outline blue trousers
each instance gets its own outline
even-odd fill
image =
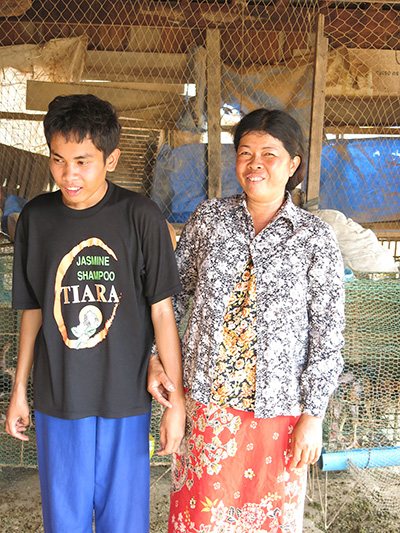
[[[149,439],[150,414],[118,419],[108,419],[97,417],[92,417],[76,420],[67,420],[51,417],[35,410],[36,438],[44,524],[45,533],[92,533],[94,516],[96,533],[149,533],[149,488],[150,482]]]

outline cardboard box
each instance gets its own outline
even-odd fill
[[[377,50],[355,49],[348,49],[349,57],[349,61],[354,71],[367,71],[371,78],[372,92],[372,96],[388,95],[395,96],[400,96],[400,50]]]
[[[345,96],[349,97],[364,96],[400,96],[400,50],[386,50],[339,48],[329,52],[326,80],[326,96]]]

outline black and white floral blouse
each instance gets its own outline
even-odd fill
[[[343,363],[340,351],[343,344],[344,314],[344,301],[343,264],[338,245],[330,226],[314,215],[296,207],[288,195],[277,215],[256,237],[244,194],[222,199],[211,199],[200,204],[185,225],[176,252],[183,290],[173,300],[178,325],[184,323],[190,304],[192,309],[182,338],[182,352],[184,368],[184,384],[192,398],[205,404],[209,404],[215,367],[222,338],[224,316],[238,273],[243,272],[251,254],[256,278],[257,298],[257,347],[255,417],[268,418],[283,415],[297,415],[301,412],[320,417],[324,416],[330,395],[336,387]]]

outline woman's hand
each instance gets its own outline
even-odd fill
[[[173,392],[176,390],[174,385],[165,373],[164,368],[159,357],[155,355],[150,357],[148,368],[148,385],[147,390],[157,402],[166,407],[171,408],[172,404],[169,400],[169,393]]]
[[[180,444],[184,435],[185,425],[185,399],[184,397],[174,401],[173,407],[164,411],[160,426],[160,448],[156,453],[157,455],[164,456],[177,452]]]
[[[323,419],[306,414],[302,414],[299,419],[294,429],[292,434],[290,451],[291,461],[291,468],[301,468],[309,464],[314,464],[320,458],[322,447],[322,420]]]
[[[183,392],[177,391],[165,372],[161,361],[158,356],[151,356],[148,367],[148,390],[155,400],[167,407],[163,414],[160,426],[160,449],[156,453],[161,456],[168,455],[177,451],[184,435],[185,425],[185,398]]]

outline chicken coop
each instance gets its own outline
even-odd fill
[[[12,260],[15,222],[24,203],[41,192],[53,190],[54,184],[48,169],[48,151],[41,123],[50,101],[59,94],[93,93],[116,106],[122,127],[120,164],[109,180],[153,198],[178,232],[201,200],[241,192],[235,177],[235,159],[231,131],[244,114],[259,107],[284,109],[296,118],[306,134],[308,145],[308,173],[301,190],[296,190],[298,205],[323,216],[338,212],[355,240],[346,249],[346,235],[337,233],[344,257],[353,273],[346,285],[345,369],[330,403],[324,426],[324,445],[327,453],[357,449],[400,447],[400,281],[398,275],[400,228],[400,5],[398,1],[238,0],[14,0],[0,0],[0,148],[2,236],[0,244],[0,465],[36,466],[34,438],[27,443],[12,441],[4,431],[5,414],[15,372],[20,314],[11,308]],[[157,442],[160,411],[154,406],[152,433]],[[34,437],[34,423],[28,433]]]

